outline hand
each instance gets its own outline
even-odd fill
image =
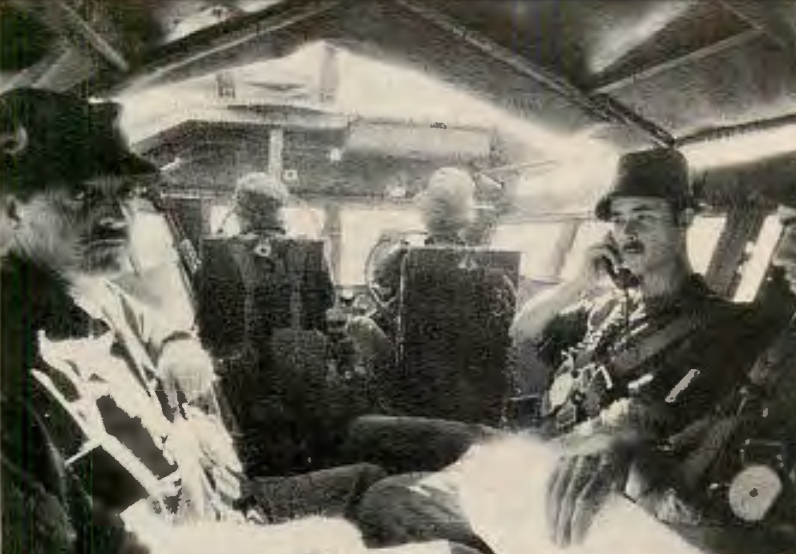
[[[572,431],[553,440],[555,445],[570,456],[581,456],[634,447],[650,437],[661,419],[652,408],[635,399],[624,398],[616,401],[604,408],[598,417],[590,419],[576,426]]]
[[[598,454],[582,456],[571,456],[563,458],[551,477],[547,491],[546,512],[552,540],[561,547],[582,541],[594,518],[605,502],[609,494],[615,489],[620,476],[624,473],[625,468],[619,457],[609,450]]]
[[[609,232],[603,239],[603,240],[587,249],[583,262],[578,272],[575,277],[575,281],[581,283],[584,289],[589,290],[595,286],[603,276],[606,270],[606,258],[613,267],[621,266],[621,261],[618,256],[615,247],[613,247],[614,241],[611,234]]]
[[[215,373],[212,360],[197,340],[181,340],[167,343],[160,357],[158,364],[165,387],[171,391],[180,391],[186,396],[186,401],[190,402],[210,392],[217,377]],[[172,404],[173,409],[177,404]]]

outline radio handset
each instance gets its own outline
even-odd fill
[[[607,256],[603,258],[606,272],[616,287],[622,290],[636,287],[640,284],[638,277],[627,268],[620,265],[615,265],[611,259]],[[617,247],[613,245],[608,245],[608,247],[614,254],[615,258],[621,260],[621,255]]]

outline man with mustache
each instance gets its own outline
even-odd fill
[[[551,369],[549,387],[544,396],[542,433],[562,454],[546,488],[546,513],[534,516],[547,519],[551,541],[561,547],[581,540],[610,492],[619,492],[656,511],[672,498],[671,491],[687,490],[697,478],[677,475],[676,458],[664,452],[668,438],[711,411],[733,404],[732,395],[754,357],[755,314],[716,295],[692,269],[687,252],[687,234],[696,206],[690,190],[689,170],[683,156],[673,149],[656,149],[626,154],[620,159],[615,183],[595,208],[597,217],[613,226],[605,240],[590,248],[576,277],[530,300],[519,312],[512,327],[516,343],[528,342]],[[361,512],[370,532],[388,541],[408,537],[452,536],[472,534],[467,515],[457,503],[457,476],[449,480],[434,478],[383,480],[366,494]],[[610,293],[600,296],[605,276],[613,275],[615,285]],[[420,512],[437,519],[436,526],[421,522]],[[378,506],[392,518],[389,522],[378,516]],[[415,514],[412,519],[399,517],[404,509]],[[528,460],[528,472],[534,472],[534,460]]]
[[[41,346],[79,334],[92,334],[90,316],[76,305],[75,298],[88,289],[85,277],[96,271],[111,271],[119,267],[121,250],[127,239],[126,199],[132,194],[136,178],[154,173],[154,167],[122,149],[109,124],[115,114],[110,106],[91,106],[42,91],[22,90],[5,93],[0,100],[0,178],[2,197],[2,373],[3,545],[12,552],[69,552],[94,548],[100,552],[140,551],[122,525],[83,493],[55,447],[83,440],[80,431],[59,413],[50,413],[32,369],[43,366]],[[161,347],[182,337],[161,335]],[[86,140],[93,135],[103,136],[103,142]],[[38,522],[31,528],[22,524],[25,519]]]
[[[156,438],[170,434],[169,427],[185,419],[178,414],[179,397],[190,402],[205,393],[214,376],[211,361],[191,332],[171,327],[164,318],[148,310],[107,280],[122,271],[128,247],[133,198],[138,188],[158,175],[155,167],[130,152],[115,128],[119,107],[110,103],[92,103],[29,88],[8,92],[2,99],[2,122],[9,137],[3,152],[2,177],[7,216],[13,225],[11,249],[3,265],[2,279],[3,293],[3,368],[4,390],[14,396],[39,398],[33,392],[42,380],[31,375],[33,369],[72,399],[94,400],[105,431],[115,437],[156,474],[174,464]],[[208,503],[210,490],[198,472],[194,483],[187,474],[181,476],[184,489],[196,494],[183,508],[196,514],[216,509]],[[187,376],[196,387],[185,386]],[[218,473],[213,479],[225,481]],[[211,473],[223,466],[212,466]]]
[[[298,527],[263,525],[242,512],[240,466],[224,428],[190,404],[204,390],[188,390],[176,376],[210,375],[198,381],[201,389],[212,379],[212,362],[191,333],[168,326],[162,317],[146,309],[108,279],[121,271],[128,247],[133,197],[138,187],[158,177],[156,168],[131,152],[117,127],[118,105],[108,102],[92,103],[67,95],[36,89],[16,89],[0,95],[0,245],[2,249],[2,440],[3,546],[13,552],[80,552],[137,553],[146,551],[113,514],[143,496],[124,521],[148,536],[161,552],[264,552],[296,535],[296,551],[317,550],[338,539],[346,552],[363,548],[355,529],[341,519],[304,521]],[[265,498],[273,502],[263,510],[269,522],[331,510],[340,515],[374,476],[372,467],[349,470],[344,468],[290,482],[288,488],[272,481],[254,487],[253,504]],[[76,485],[76,472],[89,459],[86,488]]]
[[[693,270],[687,253],[687,234],[696,206],[690,190],[689,171],[684,156],[672,149],[657,149],[627,154],[620,159],[614,188],[597,203],[595,215],[613,226],[607,239],[589,249],[578,275],[546,294],[533,299],[518,313],[513,330],[517,341],[532,340],[541,356],[557,368],[545,397],[546,432],[565,446],[565,453],[548,489],[548,521],[554,541],[562,546],[582,539],[604,498],[610,490],[619,490],[643,504],[656,505],[672,491],[691,487],[699,479],[693,475],[680,475],[658,450],[661,444],[710,411],[734,408],[733,394],[753,359],[757,342],[755,312],[717,297]],[[615,292],[594,300],[594,293],[605,276],[614,279]]]

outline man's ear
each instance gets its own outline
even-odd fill
[[[13,228],[18,227],[22,221],[22,212],[23,212],[20,200],[15,195],[8,195],[0,199],[0,209],[2,209],[3,215],[10,223]]]

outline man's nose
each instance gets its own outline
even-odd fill
[[[120,230],[127,228],[129,224],[129,217],[127,211],[125,202],[117,200],[107,200],[103,205],[97,221],[99,225],[107,229]]]
[[[123,218],[112,217],[110,216],[106,216],[99,219],[99,225],[104,228],[108,229],[117,230],[122,230],[127,228],[128,224],[127,220]]]
[[[638,233],[638,225],[636,221],[632,219],[628,219],[628,220],[620,222],[615,225],[614,234],[619,239],[623,239],[628,237],[632,238],[636,238]]]

